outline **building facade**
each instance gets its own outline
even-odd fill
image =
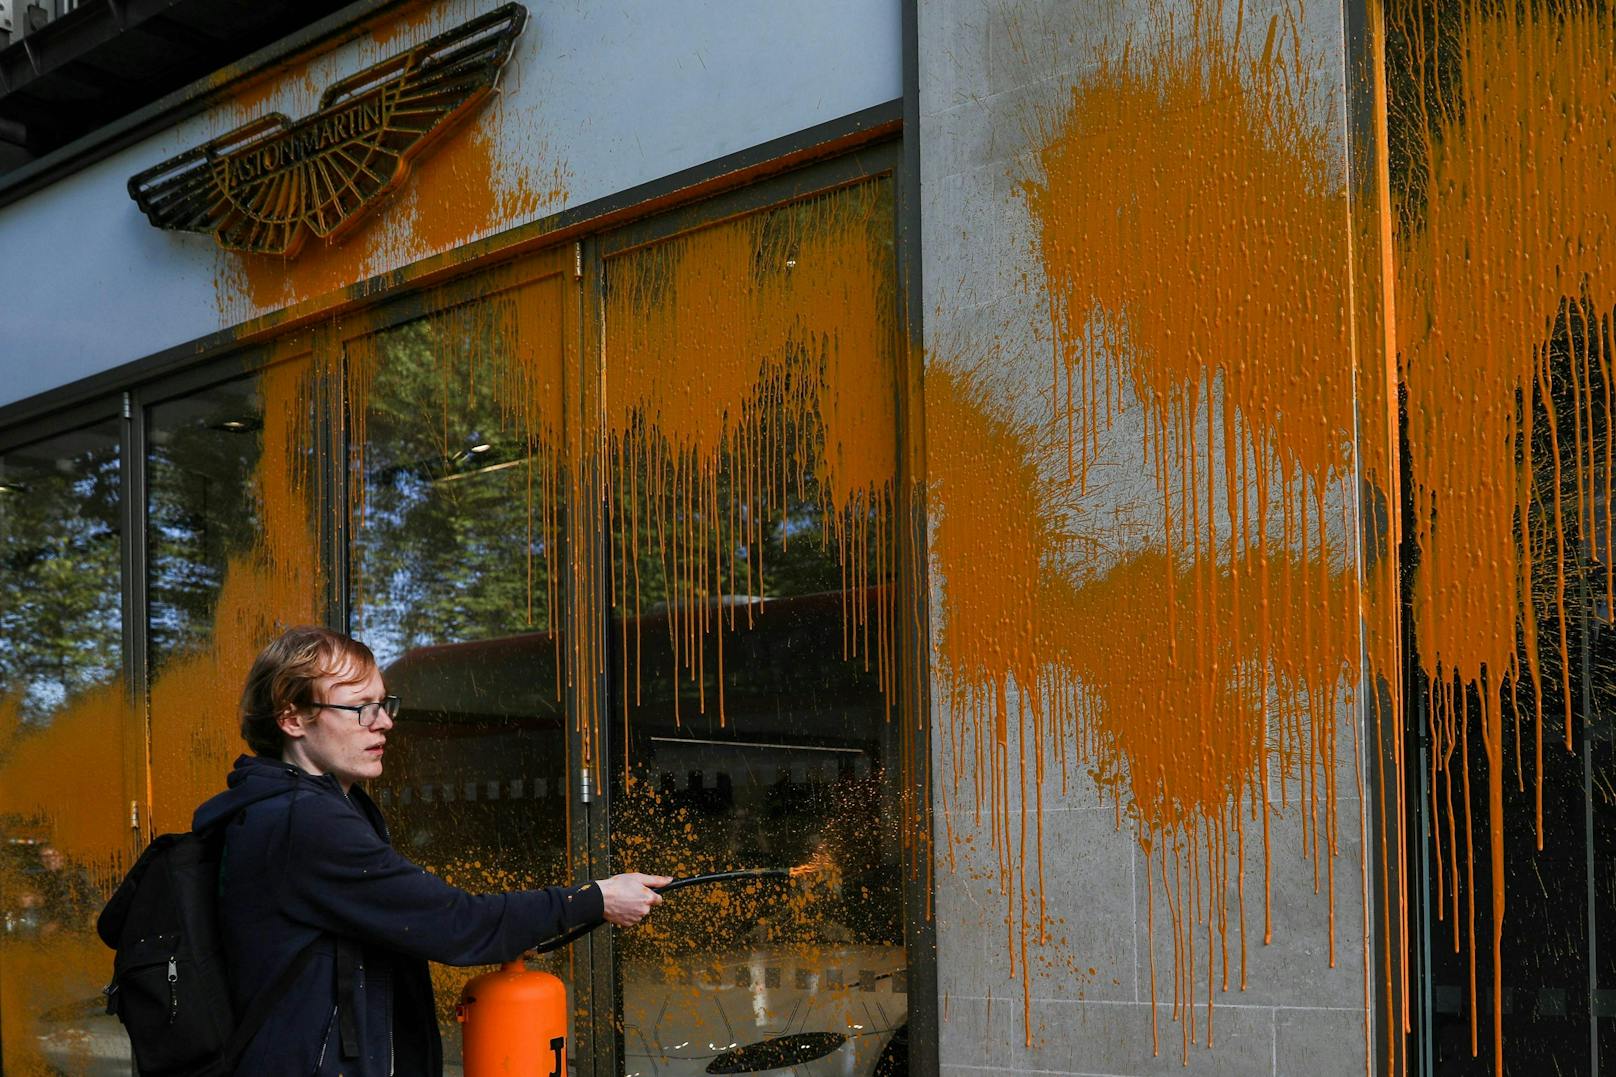
[[[239,685],[256,649],[286,625],[324,622],[369,642],[404,709],[376,795],[405,854],[458,886],[488,891],[644,870],[677,874],[797,866],[796,876],[687,889],[636,930],[603,932],[531,962],[564,978],[572,1000],[569,1073],[1592,1074],[1616,1062],[1616,967],[1597,943],[1616,901],[1605,819],[1616,807],[1602,715],[1613,695],[1609,397],[1616,346],[1616,17],[1592,0],[1182,0],[499,5],[491,0],[360,0],[231,38],[238,52],[132,109],[108,98],[109,54],[71,51],[107,13],[82,4],[0,47],[0,273],[0,911],[0,1062],[5,1073],[131,1073],[122,1029],[97,1007],[112,961],[89,927],[110,889],[152,835],[183,829],[236,757]],[[203,18],[183,4],[124,7],[106,41],[164,39],[207,56]],[[450,1068],[461,1066],[454,1002],[472,970],[433,968]],[[82,130],[40,128],[54,93]]]

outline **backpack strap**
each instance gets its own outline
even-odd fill
[[[309,963],[323,938],[317,938],[302,949],[290,964],[272,984],[258,993],[237,1025],[227,1045],[222,1059],[225,1073],[233,1073],[240,1056],[263,1025],[272,1009],[285,997]]]

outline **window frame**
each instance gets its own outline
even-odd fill
[[[895,528],[896,654],[894,721],[901,721],[905,798],[914,802],[917,832],[902,887],[911,1048],[920,1067],[936,1057],[938,1003],[932,908],[931,817],[923,493],[917,489],[923,420],[919,405],[920,355],[905,339],[918,325],[912,299],[918,284],[918,203],[912,144],[895,122],[878,131],[861,112],[611,198],[596,216],[563,214],[551,235],[523,226],[509,244],[487,239],[376,282],[353,285],[290,325],[278,314],[130,363],[75,384],[0,408],[0,452],[99,421],[121,421],[123,666],[138,727],[126,730],[135,811],[130,846],[132,854],[150,840],[149,708],[147,704],[148,408],[309,354],[317,377],[315,494],[325,581],[325,622],[339,630],[349,624],[349,458],[345,352],[348,341],[537,280],[571,259],[578,339],[562,381],[568,409],[594,407],[604,361],[603,287],[606,259],[639,246],[882,176],[892,182],[896,424]],[[576,1074],[601,1077],[622,1071],[621,1033],[613,1000],[616,978],[610,932],[596,932],[574,945],[576,1003],[592,1016],[577,1029]],[[607,729],[593,730],[594,758],[582,765],[576,689],[566,698],[571,853],[580,877],[600,877],[609,861],[609,786],[605,778]],[[609,536],[598,471],[585,477],[586,495],[599,508],[576,534],[587,536],[589,557],[604,565]],[[564,526],[556,569],[569,598],[579,585]],[[611,608],[607,574],[593,571],[598,609]],[[604,699],[605,673],[594,687]],[[604,637],[604,615],[594,625]]]
[[[605,280],[608,260],[681,235],[882,177],[894,185],[891,211],[895,269],[893,390],[896,398],[894,522],[909,519],[913,475],[904,466],[921,433],[915,408],[904,406],[904,387],[919,376],[917,356],[904,347],[906,269],[904,169],[900,142],[888,142],[854,150],[841,156],[662,213],[646,216],[586,239],[582,244],[585,296],[585,385],[602,385],[605,374]],[[923,693],[904,693],[910,674],[923,677],[915,663],[925,661],[924,621],[912,603],[925,601],[925,590],[913,586],[925,566],[914,561],[926,547],[905,541],[894,526],[894,584],[898,589],[894,628],[898,674],[894,681],[893,720],[906,729],[929,729]],[[922,873],[909,872],[902,884],[902,923],[913,1050],[918,1024],[935,1059],[937,1000],[934,934],[928,922],[932,876],[929,854]],[[611,932],[597,932],[589,937],[597,954],[593,968],[592,997],[612,1000],[609,1007],[593,1006],[595,1044],[610,1043],[610,1068],[596,1077],[623,1072],[623,1031],[615,1019],[622,1007]],[[613,724],[597,714],[591,772],[601,776],[593,793],[599,808],[588,815],[586,840],[590,863],[603,873],[610,862],[610,755]],[[902,781],[923,799],[925,833],[916,839],[921,849],[930,849],[929,740],[922,735],[910,738],[901,748]],[[598,567],[609,563],[609,524],[604,512],[595,514],[591,555]],[[598,609],[611,609],[610,572],[593,571]],[[602,477],[596,473],[589,494],[592,504],[605,504]],[[596,698],[609,699],[609,671],[601,671]],[[602,638],[594,642],[606,654],[607,617],[596,621]]]

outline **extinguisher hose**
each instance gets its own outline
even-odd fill
[[[734,870],[677,878],[662,887],[656,888],[658,893],[665,894],[687,887],[741,879],[790,879],[813,869],[809,864],[794,868],[778,868]],[[533,949],[537,952],[544,952],[572,942],[600,925],[591,923],[581,925],[543,942]]]
[[[792,870],[784,868],[732,870],[678,878],[657,889],[657,893],[665,894],[687,887],[743,879],[786,879],[792,877]]]

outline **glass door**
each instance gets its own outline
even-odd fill
[[[129,1043],[116,1019],[105,1015],[100,991],[111,978],[112,955],[94,934],[94,919],[131,861],[131,776],[125,750],[132,714],[124,674],[122,577],[124,493],[120,422],[110,419],[0,453],[0,661],[0,1073],[130,1074]]]
[[[351,633],[374,649],[389,691],[403,700],[385,772],[371,787],[402,853],[452,884],[479,893],[583,881],[588,866],[571,853],[572,809],[567,777],[575,736],[568,709],[564,518],[568,477],[563,388],[576,352],[578,287],[569,248],[464,283],[382,315],[385,327],[349,326],[343,333],[348,434],[347,590]],[[464,982],[485,969],[432,966],[447,1072],[459,1072],[461,1052],[455,1009]],[[573,983],[572,947],[531,962]]]
[[[291,338],[276,345],[268,363],[250,373],[221,381],[216,366],[200,384],[171,386],[145,408],[146,691],[150,713],[148,751],[150,835],[189,830],[194,807],[222,790],[235,758],[248,750],[240,735],[238,708],[244,679],[258,650],[286,627],[320,621],[325,583],[318,543],[317,423],[319,383],[308,339]]]
[[[1588,361],[1583,339],[1611,334],[1616,312],[1584,322],[1573,305],[1565,302],[1544,355],[1543,398],[1531,404],[1532,512],[1515,522],[1516,540],[1533,553],[1529,580],[1535,624],[1523,625],[1519,676],[1497,694],[1503,738],[1494,764],[1475,730],[1481,702],[1473,689],[1447,688],[1440,695],[1417,673],[1414,720],[1424,748],[1419,804],[1424,844],[1423,902],[1430,964],[1422,1052],[1433,1074],[1491,1074],[1495,1026],[1501,1030],[1506,1073],[1599,1074],[1616,1066],[1616,946],[1606,929],[1616,922],[1616,774],[1616,631],[1611,624],[1616,575],[1611,570],[1609,413],[1603,408],[1578,408],[1578,387],[1586,399],[1609,398],[1608,368]],[[1502,834],[1488,834],[1490,766],[1501,769]],[[1492,932],[1498,911],[1503,912],[1495,994]],[[1493,884],[1495,855],[1501,860],[1502,889]]]
[[[671,1075],[782,1070],[808,1075],[891,1072],[906,1043],[907,987],[902,921],[893,607],[897,341],[891,180],[882,177],[661,235],[634,234],[606,242],[601,280],[604,329],[603,478],[608,520],[605,734],[609,777],[611,870],[694,876],[737,871],[753,873],[673,892],[647,922],[614,938],[621,1073]]]

